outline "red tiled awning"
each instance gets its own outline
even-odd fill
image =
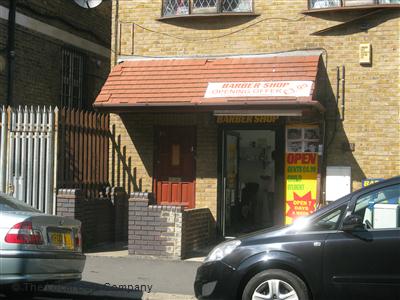
[[[248,107],[273,105],[278,106],[312,106],[320,110],[324,109],[315,98],[315,83],[317,77],[320,55],[264,56],[215,58],[210,59],[200,58],[153,59],[126,61],[121,63],[114,67],[94,104],[95,107],[112,110],[148,108],[164,108],[173,107],[200,108],[233,107],[244,106]],[[220,94],[215,97],[205,93],[212,85],[221,86],[221,83],[231,84],[250,83],[256,86],[265,83],[277,82],[308,82],[310,87],[306,95],[302,94],[300,97],[291,95],[254,95],[246,96],[230,94],[226,97]]]

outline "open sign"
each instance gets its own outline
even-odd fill
[[[287,163],[290,164],[315,164],[317,161],[317,153],[288,153],[287,156]]]

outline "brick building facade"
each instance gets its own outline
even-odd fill
[[[17,1],[15,40],[15,58],[14,95],[11,105],[39,105],[66,106],[86,108],[90,108],[94,100],[105,80],[110,69],[111,11],[111,3],[105,2],[96,8],[88,9],[80,7],[73,1]],[[6,0],[0,0],[0,59],[6,64],[8,53],[7,47],[8,35],[8,9],[10,1]],[[6,65],[0,72],[0,103],[6,103],[8,78]],[[68,74],[70,69],[72,73]]]
[[[400,79],[399,22],[399,4],[395,2],[356,6],[322,8],[313,1],[302,0],[270,2],[260,1],[241,1],[249,6],[242,11],[228,7],[200,8],[190,2],[187,10],[170,4],[174,1],[147,1],[138,3],[133,1],[113,1],[112,48],[114,69],[95,104],[98,108],[112,112],[113,135],[115,142],[110,155],[112,184],[122,186],[131,191],[154,192],[158,205],[165,205],[157,193],[157,163],[162,152],[156,138],[160,127],[196,127],[195,176],[195,209],[208,208],[217,227],[223,235],[227,220],[226,202],[231,201],[233,207],[251,193],[251,184],[246,187],[245,180],[257,182],[258,178],[246,179],[243,174],[253,172],[260,165],[264,171],[274,167],[273,173],[259,175],[267,184],[258,183],[258,195],[265,190],[264,200],[251,206],[250,216],[263,226],[283,223],[291,209],[285,202],[288,198],[289,180],[295,180],[283,170],[289,170],[290,152],[315,153],[318,157],[318,164],[309,167],[316,171],[311,199],[321,203],[325,201],[326,172],[328,167],[346,167],[351,169],[351,189],[359,189],[364,178],[388,178],[400,174],[400,89],[398,83]],[[167,69],[180,64],[183,71],[187,60],[202,59],[213,68],[225,59],[237,60],[264,58],[275,64],[283,60],[289,66],[286,74],[282,73],[278,79],[287,84],[294,80],[313,81],[312,99],[321,104],[323,109],[310,108],[303,105],[283,108],[273,101],[280,101],[278,96],[263,106],[252,106],[250,96],[245,107],[220,106],[207,109],[183,109],[184,105],[174,103],[186,90],[191,92],[188,78],[182,77],[185,87],[168,96],[163,89],[174,76],[184,75],[171,69],[171,73],[160,73],[159,79],[165,81],[150,92],[144,85],[155,78],[147,74],[146,70],[158,67]],[[247,155],[248,167],[240,166],[242,176],[237,174],[228,200],[226,186],[230,184],[226,163],[230,155],[225,149],[236,135],[251,146],[239,148],[238,162]],[[232,78],[222,72],[204,83],[198,94],[207,93],[215,82],[236,83],[274,80],[274,66],[267,75],[259,74],[258,80],[250,73]],[[294,75],[289,73],[310,56],[317,57],[317,66],[304,67]],[[249,124],[248,120],[264,116],[277,116],[278,120],[273,124]],[[367,64],[361,61],[364,48],[372,59]],[[158,92],[161,99],[151,100],[142,95]],[[135,92],[131,86],[136,79],[145,81]],[[169,179],[170,185],[182,181],[182,177],[171,175]],[[292,79],[303,71],[312,72],[301,79]],[[171,159],[181,153],[172,145]],[[299,159],[310,162],[309,156],[302,154]],[[257,130],[264,130],[265,135],[261,137],[256,134]],[[263,152],[254,154],[250,153],[259,147]],[[193,67],[193,74],[200,72],[200,67]],[[190,102],[194,96],[188,93],[186,101]],[[162,60],[170,60],[170,64],[162,65]],[[237,214],[249,214],[242,208]],[[313,133],[318,133],[314,142],[311,137]],[[249,165],[255,154],[254,167]],[[268,133],[276,137],[268,140]],[[297,150],[297,142],[303,145]],[[305,151],[305,145],[313,147]],[[296,133],[301,135],[296,142]],[[248,119],[233,118],[243,116]]]

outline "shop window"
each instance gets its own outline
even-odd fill
[[[368,6],[394,4],[400,4],[400,0],[309,0],[309,9],[313,9],[334,8],[347,7]]]
[[[213,14],[236,13],[251,13],[253,10],[252,0],[163,0],[163,17],[178,16],[186,15],[207,14]]]
[[[85,56],[77,51],[69,49],[62,49],[61,66],[62,67],[61,74],[61,107],[78,108],[83,108],[84,104],[84,72]]]

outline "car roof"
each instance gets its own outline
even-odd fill
[[[395,184],[400,184],[400,176],[397,176],[392,178],[377,182],[368,186],[355,191],[350,195],[354,196],[358,196],[356,195],[361,194],[367,193],[376,189],[379,188]]]
[[[3,203],[7,203],[7,205],[13,207],[13,210],[7,210],[7,213],[10,213],[15,214],[24,212],[27,213],[42,213],[42,212],[25,203],[22,201],[18,200],[12,196],[4,193],[0,192],[0,204]]]
[[[361,194],[367,193],[381,187],[389,186],[395,184],[400,184],[400,176],[396,176],[370,185],[366,187],[357,190],[347,195],[342,197],[326,206],[318,210],[317,210],[315,214],[313,214],[312,218],[317,217],[324,213],[341,206],[345,204],[350,201],[353,197],[357,197]]]

